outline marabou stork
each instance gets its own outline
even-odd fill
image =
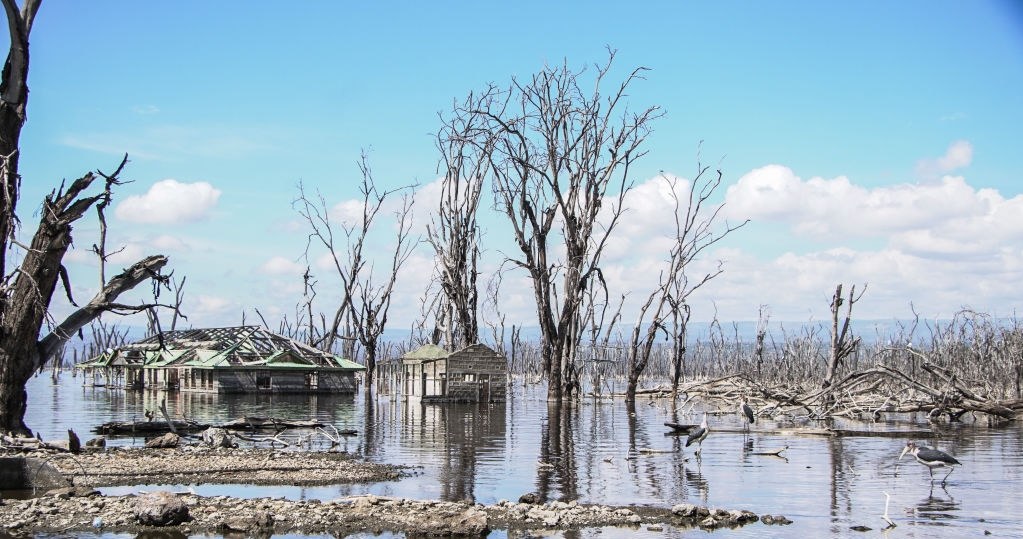
[[[744,420],[744,424],[745,430],[748,430],[750,426],[755,422],[755,414],[752,408],[744,398],[740,403],[738,411]]]
[[[698,448],[695,453],[698,455],[702,452],[702,442],[707,437],[709,430],[706,411],[699,427],[691,431],[686,440],[686,448],[694,443],[698,443]]]
[[[908,442],[900,454],[899,461],[908,453],[913,455],[918,462],[928,467],[933,482],[933,470],[938,467],[948,467],[949,471],[943,479],[941,485],[945,486],[945,481],[955,468],[955,466],[962,465],[959,461],[950,455],[940,450],[924,447],[919,447],[913,442]]]

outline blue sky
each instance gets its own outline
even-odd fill
[[[821,319],[837,282],[869,287],[857,313],[864,318],[905,318],[912,305],[923,317],[948,317],[965,306],[1003,316],[1023,305],[1023,136],[1023,9],[1019,2],[649,2],[635,6],[609,2],[450,3],[446,2],[136,2],[44,2],[32,32],[29,119],[22,138],[23,220],[31,224],[40,199],[62,179],[114,168],[123,152],[132,158],[124,176],[135,181],[118,189],[110,242],[126,246],[114,269],[155,251],[167,254],[177,275],[188,275],[186,311],[192,325],[232,325],[258,310],[272,318],[292,314],[300,299],[306,229],[292,205],[300,181],[335,206],[357,196],[357,156],[366,148],[378,184],[387,188],[419,183],[417,215],[426,218],[438,157],[431,134],[439,128],[438,114],[470,91],[529,75],[547,64],[591,65],[606,60],[606,46],[618,50],[612,80],[640,65],[651,69],[630,91],[630,107],[657,105],[666,111],[647,140],[648,154],[634,171],[633,214],[656,215],[658,171],[691,179],[698,159],[723,171],[727,218],[752,220],[700,263],[724,262],[725,273],[698,294],[694,319],[749,320],[766,304],[774,320]],[[617,291],[643,297],[664,253],[656,247],[664,223],[637,218],[606,262]],[[414,256],[402,276],[391,322],[396,328],[410,325],[432,264],[425,249]],[[80,299],[96,292],[95,264],[84,250],[95,241],[96,224],[84,221],[75,228],[78,250],[68,260]],[[487,215],[487,269],[495,265],[505,241],[499,216]],[[521,288],[503,307],[512,322],[531,324],[528,289]],[[332,274],[314,261],[322,309],[331,311]],[[388,257],[384,237],[375,253]]]

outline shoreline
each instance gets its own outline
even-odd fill
[[[70,487],[54,489],[41,496],[22,500],[0,500],[0,528],[14,536],[31,536],[42,533],[99,532],[137,533],[148,530],[175,530],[184,534],[237,533],[263,537],[278,533],[342,536],[359,531],[393,532],[411,535],[482,536],[494,529],[535,530],[565,530],[607,526],[701,528],[735,527],[759,521],[762,517],[747,511],[731,511],[681,504],[670,507],[618,506],[524,499],[517,502],[504,500],[491,505],[362,495],[328,500],[290,500],[270,497],[250,498],[159,492],[110,496],[101,495],[94,487],[182,483],[231,483],[261,485],[321,485],[389,481],[409,476],[411,467],[372,463],[347,453],[256,449],[212,449],[190,446],[176,449],[119,448],[78,454],[50,453],[28,455],[45,460],[71,482]],[[141,507],[162,496],[186,519],[159,526],[143,524]],[[777,520],[764,516],[765,523]],[[788,523],[782,516],[776,523]]]

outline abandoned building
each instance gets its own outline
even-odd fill
[[[451,353],[438,345],[428,344],[406,354],[400,358],[385,361],[378,365],[379,371],[380,389],[408,397],[417,397],[427,401],[473,402],[502,402],[506,400],[508,375],[506,358],[486,345],[475,344]]]
[[[78,366],[95,385],[139,389],[152,389],[220,393],[243,392],[299,392],[354,393],[358,384],[356,374],[365,370],[363,366],[289,338],[278,335],[258,326],[235,327],[171,331],[112,349]]]

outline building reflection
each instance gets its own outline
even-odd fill
[[[502,456],[505,447],[506,427],[506,403],[425,403],[415,398],[398,399],[394,405],[400,416],[400,443],[426,459],[437,459],[439,489],[438,498],[448,501],[476,501],[476,482],[479,474],[478,467],[489,462],[503,464]],[[382,418],[378,415],[378,426]]]

